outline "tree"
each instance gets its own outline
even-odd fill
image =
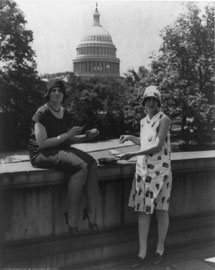
[[[0,85],[0,108],[2,112],[15,112],[17,117],[19,137],[26,141],[28,135],[30,126],[29,122],[32,114],[41,102],[41,92],[40,90],[43,84],[38,75],[36,70],[35,53],[31,47],[33,39],[33,35],[32,31],[26,29],[26,21],[22,12],[14,1],[10,0],[0,0]]]
[[[83,78],[77,77],[73,74],[69,74],[71,75],[68,79],[68,93],[69,97],[65,104],[67,108],[71,113],[73,118],[73,123],[78,124],[85,125],[85,128],[96,127],[100,130],[100,139],[105,139],[119,137],[120,134],[124,132],[123,108],[124,102],[124,87],[122,83],[112,78]]]
[[[172,118],[179,117],[182,119],[182,133],[183,139],[187,142],[193,141],[203,144],[207,142],[214,142],[215,138],[214,133],[215,124],[214,107],[215,97],[214,78],[215,80],[214,65],[214,6],[206,6],[203,15],[197,5],[191,2],[186,5],[186,10],[183,14],[179,16],[173,26],[168,26],[163,30],[161,34],[163,41],[159,54],[153,58],[152,65],[152,78],[156,84],[160,86],[163,96],[164,109],[169,113]]]
[[[135,133],[135,134],[139,133],[140,129],[140,121],[145,115],[145,111],[143,106],[142,105],[142,100],[144,89],[149,85],[154,83],[153,77],[151,73],[146,67],[142,66],[140,66],[137,73],[133,70],[129,70],[125,75],[126,75],[125,82],[125,103],[123,108],[124,112],[124,119],[127,133]]]
[[[26,30],[25,26],[27,22],[26,21],[23,14],[14,1],[10,0],[0,0],[0,58],[1,68],[0,72],[2,85],[3,87],[1,93],[1,106],[4,111],[17,109],[22,107],[22,109],[26,107],[26,103],[29,99],[31,94],[37,95],[36,94],[35,88],[32,86],[38,78],[36,69],[35,54],[31,47],[31,44],[33,40],[33,34],[31,30]]]

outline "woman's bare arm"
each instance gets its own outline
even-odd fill
[[[126,160],[136,156],[143,155],[153,154],[159,152],[161,149],[164,143],[167,136],[168,131],[170,126],[171,121],[170,120],[168,117],[166,117],[161,120],[159,131],[156,139],[154,144],[153,145],[135,152],[129,153],[127,153],[121,156],[120,159],[126,159]]]
[[[81,133],[82,127],[77,126],[75,127],[74,127],[67,132],[66,132],[55,137],[49,138],[47,138],[47,134],[46,129],[41,123],[37,122],[36,122],[34,126],[36,140],[40,148],[43,149],[57,146],[72,137],[77,135]]]

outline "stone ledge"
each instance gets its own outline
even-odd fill
[[[7,265],[18,262],[30,267],[46,265],[50,267],[54,265],[64,266],[82,264],[85,257],[85,263],[116,257],[121,255],[126,256],[134,252],[137,245],[136,214],[126,206],[134,173],[135,163],[118,164],[109,166],[99,166],[99,184],[98,223],[100,230],[99,234],[93,234],[89,232],[88,224],[82,220],[82,211],[80,211],[79,222],[79,228],[82,235],[75,239],[68,236],[66,224],[62,216],[67,206],[66,197],[67,190],[65,177],[63,173],[45,169],[36,169],[28,162],[23,162],[0,165],[1,182],[4,188],[1,204],[3,214],[1,233],[4,237],[4,258]],[[170,207],[170,228],[166,245],[171,246],[192,244],[196,241],[205,241],[215,239],[214,225],[215,221],[214,173],[215,167],[215,151],[204,151],[202,152],[173,153],[172,158],[174,181],[172,192],[172,201]],[[108,155],[109,148],[101,150],[88,151],[96,158]],[[153,229],[150,245],[154,243],[157,230]],[[85,208],[85,203],[82,199],[80,209]],[[120,147],[120,152],[129,150]],[[128,146],[130,150],[134,146]]]
[[[56,171],[47,169],[34,168],[28,160],[23,162],[10,163],[4,164],[0,164],[1,185],[4,187],[22,187],[20,186],[29,187],[33,186],[54,185],[59,184],[65,182],[65,175],[61,172]],[[215,170],[215,151],[201,151],[197,152],[180,152],[172,153],[172,165],[173,173],[184,173],[194,171],[200,171]],[[130,161],[132,162],[119,161],[114,165],[99,165],[99,181],[112,180],[119,178],[125,178],[132,177],[134,173],[135,165],[135,160]],[[109,153],[109,149],[117,149],[121,152],[132,151],[137,147],[133,145],[129,145],[122,147],[117,147],[105,148],[105,146],[101,149],[102,148],[92,150],[92,146],[91,143],[86,151],[90,154],[96,159],[103,157],[110,157]],[[86,148],[86,145],[82,144],[77,146],[77,148],[82,149]]]

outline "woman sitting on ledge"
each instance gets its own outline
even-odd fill
[[[79,126],[73,126],[68,112],[61,105],[66,98],[66,90],[65,83],[60,79],[56,78],[48,81],[47,86],[47,91],[45,97],[46,103],[37,110],[32,119],[32,133],[29,142],[30,159],[33,166],[41,168],[46,168],[58,170],[69,174],[70,176],[68,184],[68,209],[65,213],[65,221],[68,226],[68,230],[72,235],[76,236],[79,234],[78,229],[78,212],[81,195],[84,188],[86,185],[88,207],[84,209],[83,215],[83,219],[88,219],[89,227],[93,232],[98,231],[98,227],[96,222],[98,189],[97,162],[92,156],[80,150],[71,147],[70,144],[85,142],[94,138],[99,134],[98,129],[87,130],[85,135],[81,135],[83,127]]]

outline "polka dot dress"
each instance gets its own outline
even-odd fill
[[[136,170],[129,199],[129,206],[134,208],[135,211],[144,212],[151,215],[154,211],[154,209],[165,210],[167,211],[169,208],[169,202],[172,184],[172,178],[170,156],[170,134],[168,130],[167,137],[163,146],[159,153],[139,156],[136,165]],[[154,144],[158,133],[161,119],[166,115],[160,111],[151,119],[147,116],[141,120],[141,130],[140,135],[141,145],[141,149],[146,149],[144,148]]]

